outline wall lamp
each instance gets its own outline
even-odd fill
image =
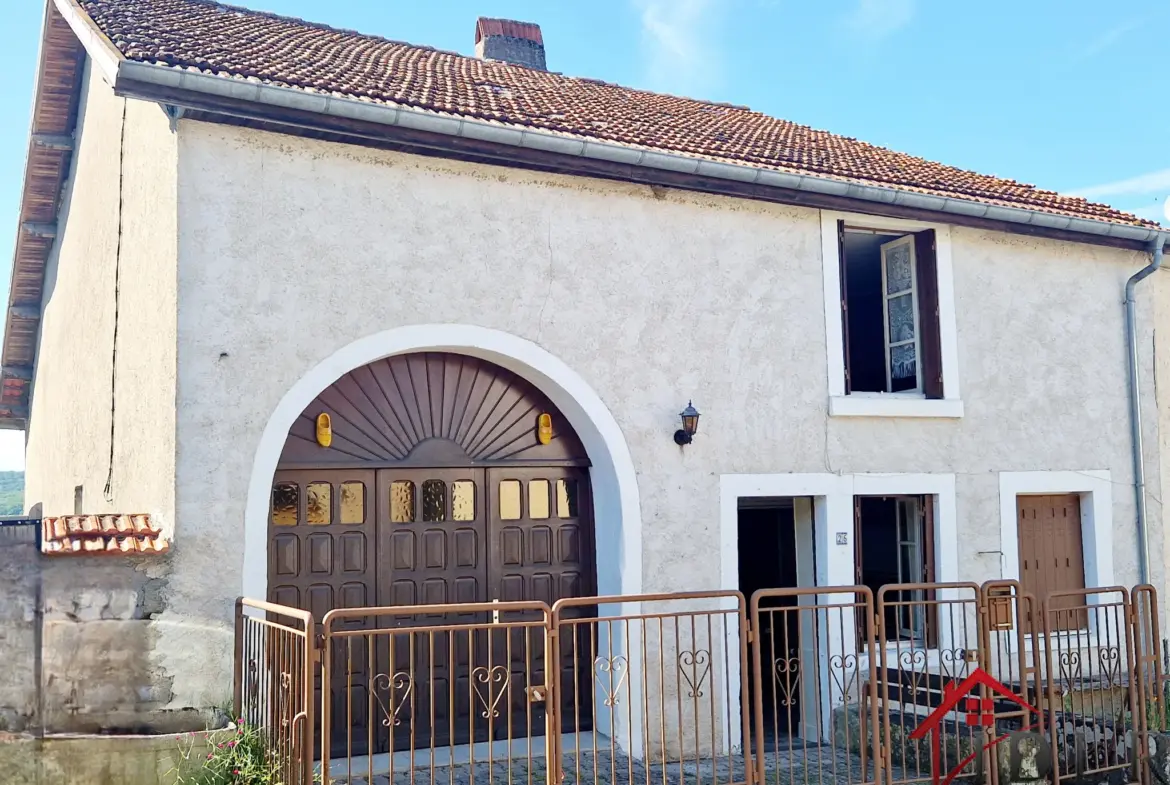
[[[674,436],[674,440],[680,447],[691,443],[694,435],[697,431],[700,414],[693,406],[692,402],[688,401],[688,405],[680,414],[683,427],[675,432]]]

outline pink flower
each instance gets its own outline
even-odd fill
[[[230,748],[234,747],[237,743],[233,740],[234,741],[230,741],[227,743],[227,747]]]
[[[211,760],[213,757],[213,753],[208,753],[207,758],[209,760]]]
[[[241,772],[237,769],[235,769],[234,771],[233,769],[233,774],[238,776],[240,773]]]

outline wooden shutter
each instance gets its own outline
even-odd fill
[[[934,229],[915,233],[915,246],[919,325],[918,348],[921,354],[919,360],[922,370],[923,391],[927,398],[940,399],[944,397],[939,318],[939,304],[937,270],[936,238]]]
[[[845,245],[844,241],[845,229],[845,223],[842,219],[837,224],[838,255],[839,267],[841,317],[842,321],[842,338],[844,369],[844,385],[846,394],[851,393],[850,351],[849,340],[849,326],[847,302],[847,279]]]
[[[1037,600],[1046,602],[1049,616],[1054,629],[1084,629],[1088,620],[1084,611],[1055,613],[1051,612],[1083,604],[1080,597],[1046,599],[1051,592],[1085,589],[1084,560],[1081,527],[1080,497],[1076,494],[1017,496],[1018,543],[1021,587],[1024,592],[1033,594]],[[1042,620],[1037,619],[1035,629],[1041,629]]]

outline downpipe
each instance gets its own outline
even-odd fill
[[[1140,583],[1149,583],[1149,547],[1146,514],[1145,466],[1139,376],[1139,352],[1137,340],[1136,305],[1134,294],[1137,284],[1160,269],[1163,261],[1163,248],[1166,238],[1166,234],[1159,234],[1150,242],[1151,262],[1128,279],[1125,289],[1125,307],[1127,346],[1129,358],[1129,400],[1137,534],[1139,557],[1139,571]]]

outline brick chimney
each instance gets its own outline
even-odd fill
[[[480,17],[477,21],[475,38],[476,56],[481,59],[497,60],[538,70],[547,70],[546,66],[545,51],[540,27],[536,24],[503,19]]]

